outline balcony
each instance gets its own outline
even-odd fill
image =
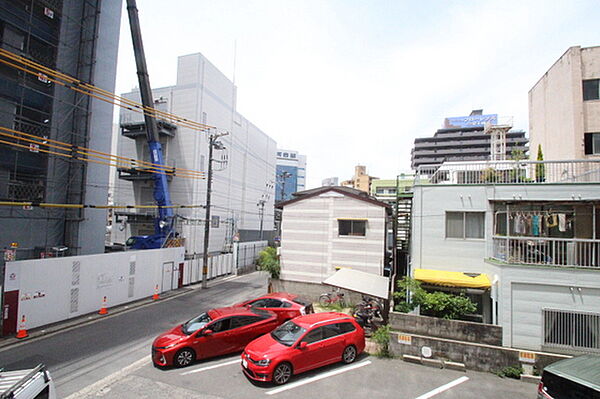
[[[518,161],[510,160],[508,161],[446,162],[441,165],[422,165],[418,167],[415,176],[415,185],[443,184],[480,185],[515,184],[562,184],[585,183],[600,183],[600,160],[535,161],[524,160]]]
[[[515,237],[493,236],[493,252],[491,258],[504,263],[511,264],[538,265],[568,267],[576,267],[596,269],[600,269],[600,262],[598,257],[600,248],[600,240],[586,239],[564,239],[544,237],[545,238],[533,237]]]

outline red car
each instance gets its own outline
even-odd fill
[[[271,381],[278,385],[286,383],[292,375],[337,362],[352,363],[364,349],[365,345],[364,331],[351,316],[341,313],[329,312],[312,314],[298,317],[285,323],[272,332],[252,341],[244,350],[242,354],[242,369],[248,378],[258,381]]]
[[[307,314],[314,313],[313,307],[311,302],[301,298],[297,295],[283,292],[277,292],[269,294],[233,305],[234,306],[249,306],[270,311],[276,314],[282,323],[295,317]]]
[[[210,310],[158,336],[152,344],[152,361],[157,366],[163,366],[174,365],[178,367],[188,366],[196,360],[241,351],[250,342],[256,338],[271,331],[281,324],[275,314],[258,309],[242,307],[227,307]]]

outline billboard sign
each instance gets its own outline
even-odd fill
[[[462,128],[479,127],[483,127],[485,123],[498,124],[498,114],[488,114],[486,115],[471,115],[467,116],[451,117],[445,118],[444,124],[444,128]]]

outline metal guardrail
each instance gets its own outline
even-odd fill
[[[446,162],[440,165],[422,165],[417,168],[414,185],[443,184],[471,184],[475,185],[494,184],[532,184],[583,183],[600,183],[600,160],[580,160],[548,161],[511,160],[507,161]]]
[[[537,238],[527,237],[511,237],[493,236],[493,251],[492,258],[506,263],[517,264],[542,265],[572,267],[580,267],[600,269],[599,250],[600,252],[600,240],[584,239]]]
[[[543,346],[567,349],[577,349],[587,351],[600,352],[600,313],[588,312],[581,312],[550,309],[543,309]]]

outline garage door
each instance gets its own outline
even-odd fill
[[[516,283],[512,283],[512,316],[511,331],[513,347],[535,350],[542,349],[544,330],[543,309],[551,309],[565,311],[598,311],[600,307],[600,289],[581,288],[566,286],[559,286]]]

